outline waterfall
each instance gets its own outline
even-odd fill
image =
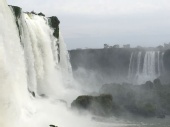
[[[27,90],[27,76],[26,72],[25,61],[24,52],[20,43],[20,40],[16,24],[15,19],[12,13],[5,0],[0,0],[0,18],[1,22],[0,29],[0,56],[1,54],[0,61],[0,85],[1,89],[0,90],[0,126],[3,127],[11,127],[11,123],[15,127],[19,121],[19,117],[21,116],[22,110],[20,109],[24,109],[29,102],[29,98]]]
[[[141,58],[141,52],[138,53],[137,62],[137,70],[136,75],[139,76],[140,74],[140,70]]]
[[[141,52],[132,52],[130,60],[129,69],[128,78],[130,83],[136,84],[140,84],[144,83],[149,80],[152,81],[158,77],[162,74],[164,70],[163,63],[163,53],[162,53],[159,51],[149,51],[143,52],[139,51]]]
[[[22,13],[20,17],[21,18],[15,19],[18,20],[18,27],[21,38],[21,44],[23,47],[25,57],[27,74],[28,87],[30,91],[34,92],[36,94],[50,94],[46,91],[47,89],[49,93],[49,89],[53,87],[53,83],[51,81],[57,81],[61,80],[63,74],[66,81],[67,79],[71,73],[71,66],[70,66],[68,53],[63,39],[61,33],[59,35],[59,39],[55,38],[53,35],[54,30],[49,26],[48,18],[31,13]],[[56,73],[56,74],[55,80],[53,76]],[[56,70],[58,71],[57,74]]]
[[[62,37],[61,33],[59,33],[59,38],[53,37],[54,29],[49,24],[49,19],[43,16],[31,13],[23,13],[21,8],[8,6],[5,0],[0,0],[0,18],[1,22],[0,29],[0,83],[1,81],[0,88],[0,127],[18,127],[23,114],[30,114],[34,109],[32,105],[32,95],[38,97],[42,95],[50,96],[52,94],[56,94],[61,91],[60,87],[64,85],[68,85],[68,83],[71,79],[71,66],[69,62],[69,57],[66,46]],[[58,92],[55,91],[58,89]]]

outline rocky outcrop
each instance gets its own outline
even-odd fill
[[[37,14],[40,16],[44,16],[46,15],[41,12]]]
[[[59,38],[59,26],[60,22],[56,16],[51,16],[53,17],[49,17],[49,24],[54,30],[54,31],[53,35],[57,38]]]
[[[9,7],[11,7],[13,11],[14,17],[15,15],[16,24],[17,26],[20,39],[21,41],[21,36],[22,32],[19,27],[19,20],[21,16],[22,10],[20,7],[16,6],[9,5]],[[22,43],[21,44],[23,47]]]
[[[164,74],[163,74],[160,76],[161,82],[165,84],[169,84],[170,82],[170,49],[169,49],[165,51],[163,56],[164,70]]]
[[[164,54],[163,58],[165,70],[169,72],[170,72],[170,49],[169,49],[165,51]]]
[[[20,18],[22,10],[20,7],[16,6],[9,5],[13,10],[14,14],[16,18]]]
[[[170,115],[170,84],[168,84],[166,85],[161,83],[159,79],[155,79],[153,82],[149,81],[148,81],[144,84],[140,85],[122,84],[114,84],[116,83],[109,84],[105,84],[100,90],[100,94],[111,94],[114,101],[114,104],[118,106],[119,107],[118,111],[120,114],[127,111],[128,112],[134,115],[136,115],[146,117],[153,117],[164,118],[166,114],[167,115]]]
[[[89,95],[80,96],[75,100],[72,102],[71,107],[74,108],[81,110],[85,110],[89,111],[94,114],[97,115],[106,116],[111,115],[113,108],[114,102],[113,104],[112,96],[107,94],[101,94],[103,95],[95,96],[87,96]]]

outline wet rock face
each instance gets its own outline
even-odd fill
[[[22,10],[20,7],[14,6],[8,5],[13,8],[14,13],[16,17],[16,18],[20,18]]]
[[[21,41],[21,36],[22,32],[19,27],[19,20],[21,16],[22,10],[20,7],[16,6],[9,5],[10,8],[11,6],[14,16],[15,16],[16,24],[18,29],[19,37],[20,35],[20,39]],[[22,43],[21,44],[23,47]]]
[[[50,21],[51,19],[51,25],[50,23],[51,27],[56,28],[58,28],[58,26],[60,23],[60,22],[56,16],[49,17]]]
[[[108,94],[101,94],[103,95],[95,96],[87,96],[89,95],[80,96],[75,100],[72,102],[71,106],[72,108],[76,108],[80,110],[85,110],[89,111],[93,114],[103,116],[107,116],[112,114],[110,114],[112,111],[113,103],[112,96]]]
[[[60,22],[56,16],[51,16],[53,17],[49,17],[49,23],[51,24],[49,24],[53,29],[54,27],[54,31],[53,35],[57,38],[59,38],[59,26]]]
[[[164,54],[163,59],[165,70],[168,70],[166,71],[170,72],[170,65],[169,67],[170,63],[170,49],[166,50]]]
[[[51,127],[57,127],[59,126],[52,125],[48,125]]]
[[[46,15],[41,12],[37,14],[40,16],[44,16]]]

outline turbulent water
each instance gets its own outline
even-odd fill
[[[144,52],[132,52],[130,60],[128,76],[130,82],[134,84],[139,84],[144,83],[149,80],[152,81],[157,78],[162,74],[164,70],[163,63],[163,53],[159,51],[148,51]]]
[[[22,13],[17,16],[13,7],[8,6],[5,0],[0,0],[0,19],[1,23],[0,28],[0,127],[47,127],[52,124],[62,127],[112,127],[137,126],[141,126],[141,124],[133,122],[129,122],[122,120],[117,120],[113,117],[112,122],[107,121],[94,121],[90,115],[88,114],[81,116],[71,111],[69,107],[70,102],[77,97],[81,93],[76,88],[75,83],[73,86],[71,67],[69,62],[69,58],[66,46],[60,33],[59,39],[53,36],[54,29],[49,26],[50,22],[49,18],[31,13]],[[132,68],[134,59],[132,55],[130,68]],[[151,53],[148,53],[147,58],[152,59],[155,54],[150,58]],[[141,70],[139,65],[137,70],[138,74]],[[148,66],[149,64],[147,59],[144,63]],[[143,69],[143,73],[148,73],[147,70]],[[141,63],[142,59],[138,59],[138,63]],[[138,57],[142,56],[139,52]],[[132,73],[132,69],[130,69],[131,73]]]
[[[8,6],[5,0],[0,0],[0,18],[1,22],[0,29],[0,78],[1,85],[0,94],[0,127],[11,127],[11,125],[14,127],[18,127],[24,117],[28,115],[34,114],[37,110],[33,100],[33,95],[40,99],[40,95],[45,96],[55,96],[61,98],[61,94],[64,89],[64,87],[68,87],[71,79],[71,67],[69,62],[69,58],[66,46],[60,33],[59,40],[53,36],[54,29],[50,27],[48,18],[30,13],[16,12],[18,13],[17,17],[14,8]]]

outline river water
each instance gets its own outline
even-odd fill
[[[99,119],[96,121],[97,127],[170,127],[170,117],[168,117],[164,119],[156,118],[147,118],[149,119],[139,118],[134,120],[134,119],[127,120],[123,120],[122,118],[122,120],[114,118],[106,119]]]

